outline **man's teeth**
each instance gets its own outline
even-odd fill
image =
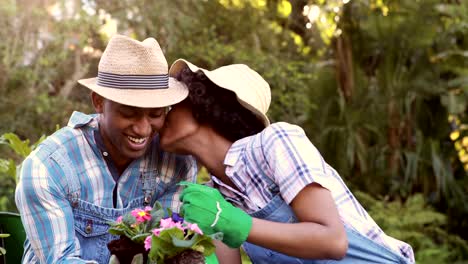
[[[128,135],[128,139],[132,140],[131,141],[139,144],[143,143],[146,139],[147,138],[137,138],[129,136]]]

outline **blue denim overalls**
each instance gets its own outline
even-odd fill
[[[317,264],[340,263],[352,264],[367,263],[410,263],[408,260],[387,248],[371,240],[355,231],[351,227],[345,226],[348,242],[348,250],[345,257],[339,261],[333,260],[308,260],[289,256],[246,242],[242,246],[244,250],[254,264],[262,264],[283,263],[287,264],[292,263]],[[282,198],[279,192],[279,188],[269,177],[263,176],[269,183],[270,190],[277,195],[263,208],[256,212],[249,214],[253,217],[276,222],[293,223],[298,221],[292,209]]]
[[[87,260],[93,260],[99,263],[108,263],[110,255],[107,245],[111,240],[118,239],[118,236],[112,235],[108,233],[108,223],[127,213],[136,208],[142,208],[147,205],[152,206],[159,196],[164,195],[165,184],[159,180],[159,174],[156,168],[157,154],[157,150],[154,148],[146,154],[148,163],[140,166],[136,163],[130,164],[127,170],[139,170],[140,179],[134,179],[139,181],[137,188],[142,190],[141,196],[136,197],[130,201],[124,208],[105,208],[80,199],[81,195],[81,191],[79,179],[80,175],[76,171],[72,172],[70,171],[72,167],[65,164],[61,164],[64,170],[70,173],[65,175],[75,175],[75,177],[67,177],[68,185],[68,198],[73,210],[75,225],[75,233],[80,245],[81,258]],[[92,130],[84,130],[87,140],[92,140]],[[95,144],[93,141],[89,144]]]

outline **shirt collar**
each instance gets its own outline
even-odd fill
[[[247,137],[236,141],[232,144],[227,153],[224,160],[224,165],[230,166],[233,167],[238,161],[240,157],[244,151],[246,145],[250,138],[251,137]]]
[[[97,127],[98,125],[97,121],[98,115],[96,114],[89,115],[76,111],[74,111],[67,125],[68,126],[74,128],[78,128],[89,124],[92,127]]]
[[[99,131],[100,130],[94,130],[93,133],[94,139],[98,148],[102,153],[107,152],[106,148],[103,141],[102,137]],[[102,155],[106,156],[109,154],[104,154]]]

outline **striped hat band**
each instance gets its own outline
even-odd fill
[[[168,74],[142,75],[129,75],[117,74],[99,71],[97,78],[97,84],[104,87],[120,89],[169,89],[169,79]]]

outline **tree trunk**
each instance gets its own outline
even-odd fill
[[[336,64],[336,69],[337,81],[341,90],[347,102],[350,100],[353,94],[354,86],[354,75],[353,71],[352,50],[350,42],[348,37],[344,33],[337,37],[335,42]]]

